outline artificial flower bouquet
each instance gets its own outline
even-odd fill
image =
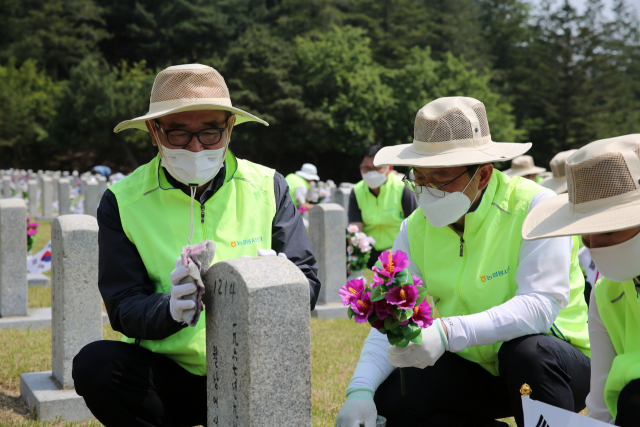
[[[348,315],[358,323],[367,322],[381,333],[386,335],[390,344],[403,348],[412,342],[419,345],[422,341],[422,329],[432,326],[431,308],[427,300],[427,290],[420,278],[408,272],[409,260],[406,254],[399,250],[394,252],[386,251],[380,255],[379,260],[382,267],[374,266],[373,282],[371,286],[365,284],[363,279],[350,280],[339,292],[343,305],[348,306]],[[400,368],[403,396],[405,392],[404,381],[404,370]]]
[[[375,239],[366,235],[365,233],[359,231],[359,227],[355,225],[349,225],[347,228],[348,233],[346,236],[348,240],[347,253],[347,261],[349,264],[350,273],[354,274],[365,269],[370,256],[372,245],[375,244]]]
[[[38,230],[39,224],[35,222],[30,222],[31,216],[27,216],[26,220],[27,222],[27,250],[30,251],[34,243],[34,237],[38,232]]]

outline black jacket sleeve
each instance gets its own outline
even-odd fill
[[[289,192],[289,187],[283,176],[276,172],[274,178],[274,190],[276,202],[276,213],[272,226],[272,249],[278,253],[284,253],[305,275],[309,281],[311,310],[314,309],[321,285],[317,277],[318,266],[312,249],[310,240],[301,216],[291,198]]]
[[[409,188],[405,186],[403,190],[401,201],[401,205],[404,213],[404,217],[406,218],[412,214],[414,210],[418,208],[417,201],[415,195]]]
[[[99,229],[99,272],[98,285],[113,329],[122,333],[128,337],[140,339],[159,340],[169,337],[186,326],[177,322],[171,317],[169,309],[170,294],[156,293],[156,287],[150,280],[142,259],[136,247],[126,236],[121,223],[116,197],[110,190],[106,190],[100,202],[97,213]]]
[[[348,222],[351,223],[363,222],[362,215],[361,211],[357,202],[357,199],[355,195],[355,191],[353,188],[349,196],[348,213]]]

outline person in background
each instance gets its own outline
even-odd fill
[[[371,268],[375,263],[382,252],[391,248],[400,228],[402,221],[414,212],[417,207],[416,197],[403,183],[401,179],[393,172],[393,166],[385,166],[375,167],[373,161],[376,154],[382,149],[382,145],[372,145],[364,150],[360,167],[362,180],[355,185],[350,195],[348,216],[349,224],[358,226],[359,230],[374,238],[375,242],[366,268]]]
[[[529,155],[523,155],[512,159],[511,168],[502,172],[509,177],[517,176],[532,180],[537,183],[541,182],[544,178],[539,175],[546,171],[545,168],[535,166],[533,157]]]
[[[93,167],[92,171],[97,174],[99,174],[108,179],[111,174],[111,168],[107,166],[103,165],[99,165],[94,167]]]
[[[523,237],[527,240],[558,238],[562,236],[581,235],[583,240],[603,278],[595,284],[589,309],[589,333],[592,346],[590,393],[586,400],[589,417],[623,427],[640,425],[640,262],[640,133],[592,142],[573,153],[567,161],[568,194],[562,194],[544,201],[533,209],[523,224]]]
[[[305,163],[300,170],[294,173],[288,174],[285,178],[289,186],[289,192],[292,199],[297,207],[303,206],[309,210],[313,206],[308,203],[308,193],[310,189],[310,181],[319,181],[320,179],[317,173],[317,168],[313,164]]]

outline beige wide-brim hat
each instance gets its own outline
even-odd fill
[[[199,64],[186,64],[166,68],[157,75],[151,92],[149,110],[147,114],[130,120],[123,121],[115,127],[114,132],[119,132],[123,130],[132,128],[147,130],[145,121],[159,118],[171,114],[185,111],[206,110],[222,110],[231,112],[236,115],[235,125],[250,121],[255,121],[267,126],[267,122],[247,112],[232,106],[229,92],[224,79],[216,70],[211,67]]]
[[[413,143],[381,148],[374,158],[374,166],[391,165],[417,167],[449,167],[505,161],[521,155],[531,148],[531,143],[497,143],[492,140],[484,104],[476,99],[465,97],[444,97],[430,102],[417,112],[415,121]]]
[[[551,177],[548,177],[538,184],[544,187],[550,189],[558,194],[561,194],[567,192],[566,163],[567,159],[578,150],[573,149],[556,154],[550,162],[551,173]]]
[[[541,174],[547,170],[544,168],[535,166],[534,160],[532,156],[527,155],[523,155],[512,159],[512,167],[502,172],[506,175],[510,177],[518,176],[522,177],[534,174]]]
[[[603,233],[617,231],[640,226],[640,134],[633,134],[593,142],[578,150],[567,159],[566,166],[568,192],[542,201],[527,215],[521,232],[525,240],[531,240],[563,236]]]

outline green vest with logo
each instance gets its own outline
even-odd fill
[[[173,189],[160,166],[160,157],[158,156],[149,163],[138,168],[129,176],[110,187],[117,200],[121,221],[125,234],[138,250],[150,278],[155,284],[157,293],[168,293],[171,289],[170,275],[183,246],[187,245],[190,223],[190,197],[178,189]],[[274,189],[274,170],[237,158],[229,151],[225,159],[226,173],[224,183],[216,193],[202,205],[195,199],[193,212],[195,227],[192,242],[196,244],[208,239],[217,243],[213,263],[238,258],[242,255],[257,256],[257,249],[271,249],[272,221],[276,212]],[[162,340],[141,340],[139,344],[151,351],[165,355],[193,374],[206,376],[205,317],[204,313],[195,327],[188,327]],[[135,338],[124,337],[123,341],[134,344]]]
[[[613,418],[617,417],[617,403],[620,392],[630,382],[640,378],[640,301],[638,291],[633,281],[634,280],[622,283],[614,282],[602,277],[595,286],[595,297],[602,322],[606,328],[617,355],[614,359],[610,372],[605,385],[604,395],[607,406]]]
[[[476,211],[466,214],[463,238],[449,227],[436,228],[428,224],[421,210],[417,210],[408,218],[408,234],[411,257],[421,272],[425,284],[440,314],[444,317],[476,314],[504,303],[516,295],[517,287],[515,279],[522,242],[522,226],[529,209],[532,196],[545,189],[532,181],[519,177],[510,178],[495,169]],[[574,237],[570,273],[570,299],[567,307],[561,310],[549,333],[569,342],[589,357],[590,351],[587,323],[588,316],[586,303],[584,299],[584,279],[580,270],[578,258],[578,241]],[[498,376],[498,352],[502,343],[470,347],[456,354],[480,365],[492,374]]]
[[[286,175],[285,179],[289,186],[289,190],[291,198],[296,206],[299,207],[300,205],[300,201],[296,199],[295,194],[295,190],[301,186],[305,186],[309,191],[310,185],[308,181],[303,178],[293,173]],[[302,201],[303,203],[306,201]]]
[[[402,182],[394,173],[390,173],[387,180],[380,188],[380,192],[378,197],[372,194],[364,180],[357,183],[354,187],[355,196],[362,215],[364,233],[369,236],[374,238],[376,242],[373,246],[376,250],[381,251],[387,250],[391,248],[400,228],[401,224],[405,217],[401,203],[404,186]]]

